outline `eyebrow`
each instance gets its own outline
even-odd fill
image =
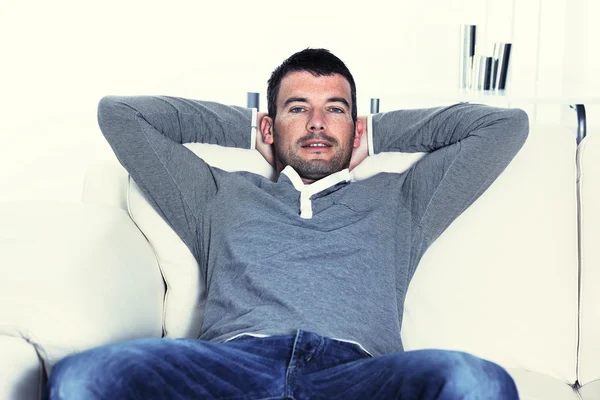
[[[286,99],[284,103],[284,106],[294,102],[307,102],[309,101],[305,98],[301,97],[291,97],[287,99]]]
[[[286,99],[284,103],[284,106],[294,102],[303,102],[307,103],[308,102],[307,98],[301,97],[291,97],[287,99]],[[345,98],[341,97],[332,97],[327,99],[327,102],[338,102],[343,103],[346,107],[350,108],[350,104],[349,103]]]
[[[350,108],[350,104],[349,103],[345,98],[341,97],[333,97],[328,99],[328,102],[340,102],[344,104],[347,108]]]

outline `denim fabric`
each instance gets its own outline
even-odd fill
[[[264,399],[454,399],[518,399],[518,394],[512,378],[498,365],[461,352],[438,350],[424,350],[395,353],[372,357],[355,344],[322,337],[313,333],[299,330],[295,336],[276,336],[261,338],[245,336],[226,343],[217,343],[186,339],[143,339],[98,348],[68,357],[58,363],[51,374],[45,395],[52,399]]]

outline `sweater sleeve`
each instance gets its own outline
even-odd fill
[[[413,220],[412,255],[411,265],[414,269],[418,261],[430,244],[470,205],[483,193],[502,172],[518,152],[528,136],[529,126],[527,113],[519,109],[498,108],[482,105],[460,103],[453,106],[418,110],[403,110],[375,115],[373,119],[373,151],[425,152],[429,153],[408,171],[401,189],[402,202],[409,208]]]
[[[212,168],[182,144],[192,142],[200,142],[232,147],[251,148],[252,111],[239,107],[230,107],[215,103],[168,97],[151,97],[147,96],[125,97],[110,96],[101,99],[98,108],[98,119],[100,128],[120,162],[135,181],[154,208],[176,232],[195,256],[199,260],[198,237],[199,221],[207,203],[218,191],[222,171]]]

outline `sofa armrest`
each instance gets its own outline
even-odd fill
[[[0,204],[0,293],[0,335],[20,337],[34,346],[47,371],[64,356],[98,346],[141,337],[162,337],[162,314],[164,294],[164,284],[153,250],[125,211],[119,208],[79,203],[46,203]]]
[[[0,335],[0,371],[0,399],[7,400],[39,400],[42,394],[44,383],[45,385],[43,366],[33,346],[20,338],[8,336]]]

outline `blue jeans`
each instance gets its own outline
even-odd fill
[[[299,330],[295,336],[275,336],[263,338],[243,337],[224,343],[217,343],[186,339],[143,339],[94,349],[68,357],[57,364],[50,377],[46,393],[51,399],[313,399],[477,399],[518,399],[516,387],[511,377],[498,365],[461,352],[434,350],[420,350],[371,357],[357,345],[322,337],[313,333]]]

